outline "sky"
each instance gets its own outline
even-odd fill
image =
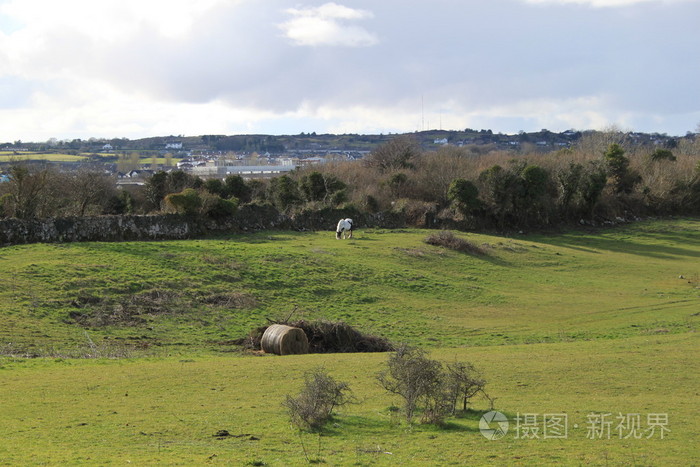
[[[204,134],[401,133],[435,129],[486,129],[506,133],[617,128],[628,131],[658,132],[681,136],[700,128],[700,0],[336,0],[0,0],[0,142],[59,140]]]

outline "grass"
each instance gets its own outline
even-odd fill
[[[345,407],[320,438],[320,452],[316,435],[307,434],[302,437],[313,457],[334,465],[497,464],[554,465],[607,464],[669,465],[691,463],[699,455],[695,443],[699,414],[693,393],[700,382],[699,373],[687,370],[695,364],[692,349],[697,349],[697,336],[683,334],[565,343],[501,346],[434,350],[433,355],[444,360],[465,359],[478,363],[489,382],[489,391],[498,398],[495,406],[513,420],[517,414],[567,413],[569,424],[567,439],[515,439],[514,423],[505,438],[490,442],[478,432],[479,418],[489,405],[479,400],[473,412],[452,420],[444,429],[423,425],[409,426],[392,416],[389,407],[399,402],[382,391],[373,377],[387,359],[381,354],[351,354],[253,358],[241,356],[112,360],[20,360],[4,362],[0,395],[6,403],[0,414],[0,457],[6,465],[89,463],[182,464],[263,462],[267,465],[302,465],[306,462],[297,432],[291,428],[281,403],[285,394],[297,394],[305,371],[323,364],[335,379],[349,382],[360,403]],[[600,412],[613,414],[668,413],[670,434],[644,439],[621,439],[614,430],[611,439],[587,439],[587,416]],[[215,434],[225,429],[233,436],[217,440]]]
[[[271,232],[189,241],[61,244],[6,247],[0,250],[0,323],[0,339],[37,354],[39,347],[69,347],[85,341],[85,327],[94,340],[117,339],[134,345],[175,350],[228,349],[216,343],[241,337],[270,318],[284,317],[297,306],[296,318],[344,320],[366,332],[425,346],[492,345],[496,344],[550,342],[684,332],[697,328],[700,222],[691,220],[674,222],[675,232],[661,233],[662,225],[653,223],[595,234],[573,233],[549,237],[540,236],[509,238],[469,234],[467,238],[487,253],[477,256],[425,244],[426,231],[365,230],[353,240],[340,242],[327,232],[301,233]],[[155,307],[131,307],[122,326],[117,318],[102,320],[107,326],[92,325],[95,319],[153,294],[168,297]]]
[[[77,155],[54,153],[18,153],[16,154],[12,152],[0,152],[0,163],[6,162],[29,161],[39,161],[62,162],[78,162],[86,159],[86,155]]]
[[[302,436],[309,458],[335,465],[464,464],[692,464],[700,454],[694,442],[699,427],[696,389],[700,380],[696,367],[700,294],[700,221],[690,219],[639,223],[605,231],[507,237],[457,233],[485,253],[476,255],[424,243],[428,232],[420,230],[359,230],[353,240],[336,241],[332,232],[299,233],[269,232],[187,241],[28,245],[0,248],[0,355],[0,401],[0,465],[83,463],[193,464],[210,463],[283,465],[307,463],[298,434],[291,429],[281,402],[286,394],[297,394],[305,372],[322,364],[335,379],[348,382],[360,401],[342,411],[320,438],[309,434]],[[381,354],[339,354],[257,358],[235,352],[229,342],[270,319],[284,317],[296,306],[295,318],[344,320],[363,331],[427,347],[435,358],[469,360],[483,371],[496,407],[513,421],[518,414],[567,413],[570,426],[567,439],[515,439],[512,431],[499,441],[487,441],[478,431],[479,420],[489,404],[478,400],[473,412],[450,420],[446,427],[407,426],[389,408],[400,401],[384,393],[373,378],[387,359]],[[629,414],[668,414],[670,432],[665,439],[620,439],[613,430],[612,439],[587,439],[587,417],[592,413]],[[135,356],[131,359],[73,359],[78,355],[94,357]],[[224,429],[234,435],[219,440],[213,435]],[[94,320],[76,320],[76,312]]]
[[[98,153],[90,152],[88,153],[74,154],[30,152],[20,152],[16,153],[12,151],[0,151],[0,163],[16,162],[23,161],[37,161],[60,162],[80,162],[92,157],[97,156],[101,158],[117,160],[119,154],[111,153]],[[153,162],[153,157],[145,155],[139,159],[139,164],[145,169],[149,168]],[[156,163],[163,166],[168,160],[164,157],[156,157]],[[183,159],[174,157],[170,159],[170,164],[175,164]]]

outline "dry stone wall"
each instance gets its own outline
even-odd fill
[[[354,217],[357,227],[379,227],[394,228],[403,226],[405,220],[400,216],[385,213],[366,215],[340,210],[327,210],[316,212],[307,212],[291,217],[281,214],[271,206],[259,206],[251,205],[241,207],[234,217],[215,221],[174,215],[136,216],[109,216],[35,219],[24,220],[16,219],[0,219],[0,245],[5,246],[18,244],[96,241],[116,242],[120,241],[169,240],[195,238],[214,233],[268,230],[334,230],[338,219],[345,217]]]

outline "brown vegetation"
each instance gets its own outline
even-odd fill
[[[313,353],[376,352],[394,351],[393,343],[382,337],[364,334],[344,322],[331,322],[325,321],[311,322],[303,320],[291,322],[284,322],[285,325],[303,330],[308,341],[308,352]],[[262,348],[262,339],[269,326],[264,326],[251,331],[248,337],[235,341],[235,343],[251,350],[256,350]],[[280,326],[280,323],[274,323],[270,326]]]
[[[73,215],[177,212],[207,220],[225,220],[247,205],[265,206],[292,217],[330,209],[343,209],[359,214],[389,213],[401,216],[406,224],[423,227],[453,226],[462,229],[496,228],[503,229],[538,228],[570,223],[600,224],[654,215],[695,215],[700,213],[700,137],[685,137],[666,147],[638,144],[632,135],[613,129],[603,132],[588,132],[572,146],[551,152],[543,152],[534,145],[523,142],[517,151],[497,149],[493,146],[445,146],[427,152],[408,136],[397,137],[378,147],[361,162],[333,162],[301,169],[286,175],[266,180],[245,180],[237,176],[205,181],[183,172],[155,173],[140,190],[116,190],[112,180],[97,173],[61,174],[44,166],[13,165],[8,172],[10,182],[0,184],[0,217],[30,218]]]
[[[429,235],[425,240],[426,243],[431,245],[444,247],[453,250],[473,254],[482,255],[486,252],[480,247],[465,239],[458,237],[450,231],[443,230]]]

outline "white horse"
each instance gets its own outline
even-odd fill
[[[348,219],[341,219],[338,223],[336,231],[336,239],[341,239],[341,235],[343,239],[348,238],[352,238],[353,227],[353,223],[352,219],[346,218]]]

